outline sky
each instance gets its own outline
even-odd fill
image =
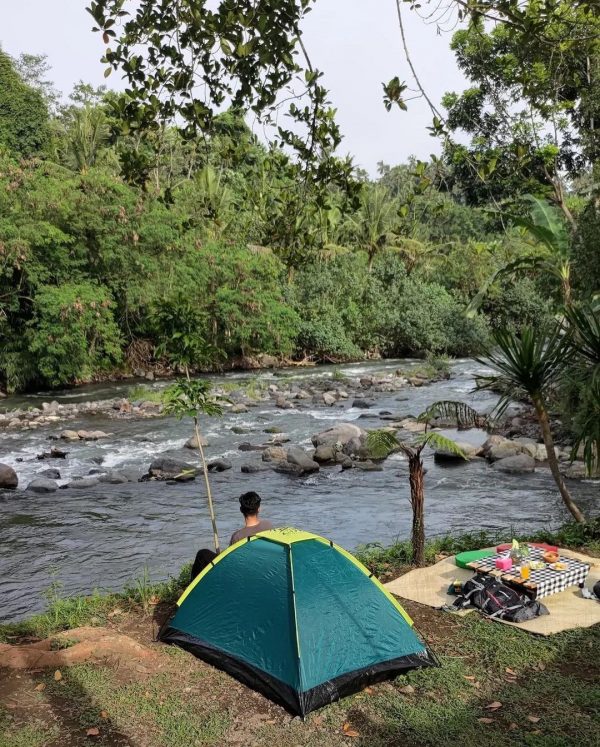
[[[410,101],[407,113],[395,107],[389,114],[383,107],[381,84],[396,76],[413,86],[411,74],[404,56],[394,0],[319,0],[303,26],[304,40],[314,65],[325,72],[324,82],[338,111],[338,119],[344,138],[339,151],[352,154],[356,163],[374,176],[379,160],[392,165],[403,162],[412,155],[425,159],[432,153],[439,153],[439,143],[425,130],[431,123],[431,113],[423,100]],[[92,33],[93,20],[85,10],[88,0],[0,0],[0,46],[14,57],[24,52],[47,55],[56,87],[67,94],[79,79],[96,86],[106,83],[100,59],[105,48],[99,34]],[[438,104],[444,92],[464,90],[465,83],[449,48],[450,34],[438,34],[434,25],[428,25],[407,7],[403,11],[409,50],[421,81],[434,102]],[[120,87],[118,75],[113,73],[107,82],[114,87]]]

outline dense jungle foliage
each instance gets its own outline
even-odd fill
[[[314,122],[328,121],[317,166],[303,172],[289,148],[294,145],[307,162],[317,160],[316,149],[306,152],[292,134],[282,132],[283,143],[264,144],[247,127],[240,99],[225,112],[203,111],[205,127],[175,127],[146,84],[133,85],[124,95],[80,83],[66,100],[53,89],[44,58],[24,54],[16,61],[0,50],[0,378],[8,391],[67,385],[130,370],[174,365],[173,340],[184,339],[198,369],[212,369],[245,363],[262,354],[285,358],[339,361],[375,356],[476,355],[485,350],[495,329],[515,331],[553,319],[565,299],[565,251],[569,294],[589,299],[598,288],[598,201],[593,184],[596,144],[596,100],[578,71],[583,53],[598,66],[597,41],[567,49],[559,72],[548,49],[522,43],[524,31],[515,21],[487,31],[477,17],[452,40],[459,64],[472,86],[464,93],[445,96],[447,118],[431,128],[444,142],[442,157],[392,166],[380,162],[376,179],[346,162],[325,167],[339,138],[321,88],[313,91],[318,102]],[[107,61],[141,82],[139,66],[122,40]],[[110,14],[119,5],[103,0],[90,6],[107,43],[115,41]],[[538,217],[544,204],[563,233],[563,245],[556,251]],[[560,101],[552,100],[548,90],[558,74],[565,78]],[[387,105],[400,104],[402,87],[386,86]],[[251,50],[224,46],[222,55],[244,60]],[[171,102],[171,110],[191,121],[199,112]],[[560,17],[549,31],[557,38],[570,19]],[[561,113],[553,135],[546,127],[548,116]],[[528,82],[515,71],[536,62]],[[183,69],[184,59],[172,62],[173,70]],[[511,104],[523,99],[523,115]]]

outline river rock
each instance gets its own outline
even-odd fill
[[[184,448],[193,449],[199,449],[198,440],[195,434],[184,444]],[[208,442],[205,437],[201,435],[200,438],[200,442],[203,448],[209,446]]]
[[[418,421],[413,418],[405,418],[399,422],[399,427],[404,430],[408,431],[412,433],[424,432],[426,429],[426,423]]]
[[[323,403],[327,406],[333,406],[337,401],[335,394],[331,392],[324,392],[322,396]]]
[[[312,459],[310,455],[301,447],[292,447],[287,450],[287,462],[300,467],[303,474],[309,474],[320,470],[320,468],[318,463]]]
[[[36,458],[39,460],[50,459],[65,459],[68,453],[58,449],[52,448],[50,452],[45,452],[38,454]]]
[[[282,409],[291,409],[293,408],[293,404],[289,402],[286,398],[282,396],[278,396],[275,403],[276,407]]]
[[[123,484],[129,482],[129,478],[124,474],[117,471],[110,471],[103,474],[98,475],[98,480],[100,483],[111,484]]]
[[[91,431],[83,430],[78,430],[77,434],[80,440],[93,441],[109,437],[108,434],[100,430]]]
[[[258,464],[245,464],[241,466],[241,472],[245,474],[253,474],[266,471],[270,468],[266,466]]]
[[[365,460],[363,461],[358,461],[352,462],[352,466],[356,469],[363,471],[376,471],[380,472],[383,471],[383,467],[381,465],[377,464],[370,460]]]
[[[207,467],[208,471],[213,472],[223,472],[232,469],[232,464],[227,460],[223,458],[218,458],[208,463]]]
[[[311,439],[314,446],[317,447],[323,445],[335,446],[337,443],[342,447],[354,439],[366,439],[366,433],[363,429],[351,423],[339,423],[332,427],[313,435]]]
[[[249,428],[240,426],[232,426],[230,429],[233,433],[238,434],[247,434],[252,432],[253,431]]]
[[[291,440],[287,434],[283,433],[275,434],[271,437],[269,443],[273,444],[278,445],[285,443],[289,443]]]
[[[519,444],[515,444],[509,441],[509,442],[496,445],[491,447],[488,452],[487,457],[491,462],[494,462],[508,458],[514,457],[520,454],[523,454],[523,447]]]
[[[77,431],[71,430],[65,430],[60,433],[60,438],[64,440],[71,441],[79,441],[79,436]]]
[[[236,414],[246,413],[248,412],[248,408],[245,404],[241,403],[236,403],[238,404],[234,404],[230,409],[230,412]]]
[[[197,469],[193,466],[184,461],[171,456],[159,456],[154,458],[149,468],[148,477],[159,480],[175,479],[182,478],[183,481],[194,479],[197,473]]]
[[[8,465],[4,464],[0,464],[0,488],[5,489],[14,489],[18,487],[18,477],[14,469]]]
[[[298,465],[285,461],[278,461],[280,462],[275,462],[275,466],[273,468],[274,471],[279,473],[292,475],[299,476],[304,473],[302,468]]]
[[[76,478],[68,483],[68,488],[85,489],[94,487],[99,484],[99,478],[96,476],[86,476],[88,477]]]
[[[517,474],[531,473],[535,471],[535,460],[530,456],[521,453],[513,456],[509,456],[498,460],[493,463],[492,467],[503,472]]]
[[[282,433],[282,431],[279,427],[275,426],[269,426],[263,429],[264,434],[265,433],[272,434],[278,434]]]
[[[373,403],[368,401],[364,399],[356,399],[352,401],[352,406],[353,408],[364,409],[369,409],[372,405]]]
[[[332,464],[336,462],[336,457],[338,453],[334,446],[331,446],[323,444],[317,447],[313,455],[313,460],[320,464]]]
[[[254,451],[263,451],[266,447],[262,445],[253,444],[249,442],[243,442],[238,446],[238,450],[245,452]]]
[[[286,449],[280,446],[267,446],[263,451],[262,455],[262,459],[264,462],[279,461],[285,461],[287,458],[287,453]]]
[[[27,489],[33,492],[42,493],[46,493],[55,492],[58,488],[57,483],[53,480],[41,477],[35,479],[31,481],[27,487]]]
[[[54,480],[58,480],[61,479],[61,475],[58,469],[49,468],[38,473],[40,477],[43,477]]]

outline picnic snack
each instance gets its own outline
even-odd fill
[[[561,562],[555,562],[549,565],[549,567],[556,571],[563,571],[567,569],[567,565],[565,563]]]
[[[558,553],[552,552],[545,552],[542,557],[545,562],[550,563],[554,563],[558,561],[559,557]]]

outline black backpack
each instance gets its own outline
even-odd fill
[[[454,602],[454,608],[461,609],[471,605],[476,607],[485,615],[490,618],[497,618],[512,622],[522,622],[542,615],[549,614],[547,608],[539,602],[530,600],[527,596],[502,583],[494,577],[486,574],[477,574],[463,585],[462,594]]]

